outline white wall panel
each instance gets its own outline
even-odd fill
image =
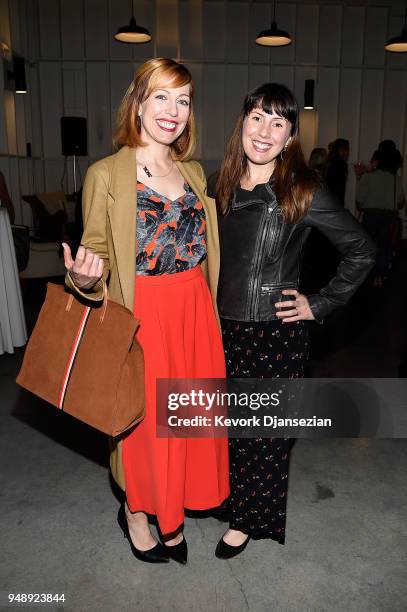
[[[407,72],[386,71],[383,92],[383,111],[381,131],[381,139],[393,139],[396,143],[398,148],[402,149],[403,143],[403,136],[407,125],[406,110],[407,104],[406,100],[407,90]]]
[[[64,110],[64,116],[86,116],[87,112],[86,92],[85,63],[81,62],[64,62],[62,66],[63,86]]]
[[[15,222],[31,226],[32,224],[32,219],[31,208],[28,203],[24,202],[21,198],[21,195],[26,195],[35,193],[33,189],[34,186],[32,164],[33,164],[32,160],[19,159],[19,188],[20,194],[19,203],[19,219]],[[14,202],[15,206],[16,202]]]
[[[226,66],[225,83],[225,138],[228,140],[232,132],[241,109],[244,98],[246,96],[248,89],[248,71],[247,66],[229,65]]]
[[[384,78],[384,74],[382,70],[365,70],[363,75],[362,94],[360,122],[360,141],[359,154],[361,159],[368,160],[376,149],[381,137],[382,101]]]
[[[61,24],[62,54],[65,59],[82,59],[84,56],[84,24],[83,19],[84,15],[83,6],[83,0],[61,0]]]
[[[21,156],[26,156],[26,145],[27,139],[26,132],[25,115],[25,111],[26,95],[21,94],[19,95],[15,95],[15,114],[18,119],[16,122],[17,144],[17,154]]]
[[[38,0],[39,20],[40,42],[40,56],[49,60],[60,58],[61,54],[61,33],[60,26],[59,3],[55,0]]]
[[[5,42],[11,48],[11,39],[10,22],[11,20],[10,15],[9,4],[8,0],[0,0],[0,33],[1,41]]]
[[[297,42],[297,35],[296,31],[297,19],[297,4],[277,4],[276,11],[276,17],[278,28],[289,33],[292,38],[292,44],[282,47],[278,47],[271,49],[271,62],[273,65],[284,64],[290,64],[294,62]]]
[[[87,71],[88,131],[88,156],[98,159],[110,154],[112,147],[112,133],[110,107],[109,78],[109,69],[106,63],[102,62],[87,62]]]
[[[385,51],[384,46],[386,41],[387,25],[387,14],[388,10],[384,8],[369,7],[367,10],[366,21],[364,53],[364,64],[378,66],[383,65],[385,61]]]
[[[138,67],[129,62],[115,62],[111,64],[110,71],[110,95],[111,121],[112,129],[113,131],[116,125],[117,111],[121,101],[126,91],[133,79],[134,70]]]
[[[25,12],[22,13],[22,19],[25,23],[27,44],[27,57],[32,58],[38,58],[40,54],[40,44],[39,40],[40,36],[39,28],[38,5],[27,0],[25,4]]]
[[[17,140],[17,125],[15,109],[15,99],[13,93],[10,91],[5,91],[3,99],[5,112],[6,135],[7,147],[7,152],[12,155],[18,155]]]
[[[316,93],[315,97],[318,116],[318,125],[317,138],[318,146],[323,146],[327,147],[328,143],[338,137],[337,131],[338,123],[338,97],[339,75],[339,69],[335,68],[319,68],[318,81],[316,85]]]
[[[358,161],[359,155],[359,126],[361,99],[362,69],[342,69],[339,102],[338,131],[337,136],[350,140],[350,160],[354,161]]]
[[[178,0],[156,0],[156,17],[157,21],[156,42],[156,56],[176,58],[179,56],[179,30],[178,7]]]
[[[250,90],[258,87],[264,83],[271,81],[270,74],[270,65],[254,65],[252,64],[249,69],[249,88]]]
[[[224,93],[225,71],[224,66],[212,65],[208,64],[203,66],[203,81],[205,84],[205,92],[203,100],[203,158],[217,160],[223,158],[224,146],[224,112],[225,106]]]
[[[275,66],[271,65],[271,71],[270,80],[273,82],[280,83],[285,85],[292,90],[294,87],[294,68],[291,66]]]
[[[230,62],[248,62],[248,2],[241,3],[227,3],[227,17],[226,40],[226,59]]]
[[[25,50],[24,46],[24,42],[22,39],[20,28],[19,9],[19,0],[15,0],[9,3],[9,9],[10,27],[12,34],[12,45],[13,51],[19,54],[24,55]]]
[[[307,110],[301,110],[300,115],[300,130],[299,132],[302,149],[306,160],[308,160],[311,153],[315,145],[316,134],[317,126],[317,114],[315,111]]]
[[[22,55],[26,58],[30,56],[29,51],[29,38],[28,33],[29,29],[34,27],[34,23],[30,21],[25,17],[27,10],[28,0],[19,0],[16,4],[16,19],[18,19],[18,25],[20,33],[20,43],[21,51]],[[24,18],[20,17],[24,16]]]
[[[217,3],[205,2],[203,6],[203,30],[204,34],[203,41],[204,59],[208,61],[223,61],[225,56],[225,42],[226,20],[226,4],[222,2]]]
[[[62,158],[58,160],[51,160],[49,159],[44,162],[44,169],[46,189],[48,191],[59,191],[62,189],[61,182],[64,172],[64,158],[60,157]]]
[[[42,157],[43,151],[42,130],[48,129],[47,124],[42,122],[41,107],[41,101],[39,67],[38,65],[29,66],[27,73],[29,77],[30,89],[30,94],[31,126],[31,139],[32,157]]]
[[[40,88],[42,125],[43,153],[45,158],[53,158],[61,156],[60,118],[63,114],[62,79],[61,68],[59,62],[40,62]]]
[[[32,189],[32,193],[40,193],[46,190],[47,188],[45,181],[44,164],[43,160],[33,160],[32,164],[33,172],[34,184],[34,188]]]
[[[203,132],[202,125],[205,119],[202,108],[203,100],[203,68],[202,64],[185,62],[185,64],[190,71],[191,72],[194,84],[194,100],[193,102],[196,127],[196,132],[197,142],[195,151],[193,155],[193,159],[202,160],[203,154]]]
[[[249,16],[249,35],[248,39],[249,51],[249,59],[251,62],[266,63],[270,63],[270,50],[269,48],[255,43],[255,39],[260,32],[270,27],[272,17],[271,14],[271,5],[267,4],[254,3],[250,5]]]
[[[362,63],[363,55],[364,37],[365,9],[362,7],[352,7],[344,6],[343,22],[342,45],[342,60],[343,64],[353,66]]]
[[[108,21],[108,0],[84,0],[85,26],[85,48],[86,58],[90,60],[108,58],[110,37]]]
[[[318,54],[318,40],[319,18],[319,8],[317,5],[299,4],[297,7],[296,61],[300,63],[316,63]]]
[[[343,69],[341,74],[339,104],[338,129],[337,137],[341,137],[349,140],[350,145],[349,166],[348,179],[346,188],[345,199],[347,207],[353,212],[355,212],[355,200],[356,178],[353,169],[353,164],[357,161],[362,161],[359,154],[359,129],[361,98],[362,69]]]
[[[319,48],[318,53],[319,63],[323,65],[336,64],[340,63],[341,45],[342,21],[343,8],[339,6],[323,6],[320,8],[319,21]]]
[[[180,38],[180,56],[183,58],[201,60],[203,55],[203,19],[202,0],[182,0],[179,5],[179,31],[183,33]]]

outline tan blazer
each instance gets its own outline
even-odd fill
[[[115,154],[101,160],[89,167],[86,176],[83,193],[83,211],[84,231],[81,242],[84,247],[92,250],[104,259],[104,270],[102,280],[89,292],[83,293],[76,287],[68,273],[65,284],[88,299],[100,301],[103,297],[103,286],[107,280],[111,299],[133,311],[136,267],[136,240],[137,180],[136,149],[125,146]],[[219,271],[219,242],[215,201],[206,195],[206,179],[200,164],[194,161],[175,162],[181,173],[203,204],[206,216],[207,259],[202,265],[211,293],[215,312],[218,319],[216,299]],[[122,489],[125,490],[124,473],[121,458],[121,441],[117,438],[112,438],[110,463],[113,477]]]

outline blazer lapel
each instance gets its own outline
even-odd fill
[[[125,146],[116,153],[109,189],[113,202],[108,209],[114,247],[114,256],[116,260],[118,274],[125,306],[133,311],[134,303],[134,286],[136,270],[136,222],[137,200],[137,182],[136,149]]]

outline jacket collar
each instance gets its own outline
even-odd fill
[[[271,177],[268,183],[256,185],[252,191],[247,191],[239,189],[239,188],[234,191],[232,198],[231,208],[234,210],[241,209],[254,204],[266,204],[270,210],[274,210],[278,205],[275,194],[273,189],[274,179]]]

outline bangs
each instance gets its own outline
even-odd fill
[[[181,87],[188,84],[190,85],[190,97],[193,98],[193,86],[192,77],[188,69],[182,65],[178,64],[178,65],[169,67],[165,66],[161,66],[158,68],[151,74],[148,85],[148,89],[146,92],[146,98],[150,95],[153,90],[161,88],[171,87],[169,88]]]
[[[270,83],[260,87],[248,94],[244,104],[244,113],[246,117],[253,109],[257,108],[262,110],[268,114],[275,114],[285,119],[291,123],[292,127],[292,135],[297,134],[298,128],[298,113],[299,115],[298,105],[295,98],[289,90],[285,86],[274,83]]]

